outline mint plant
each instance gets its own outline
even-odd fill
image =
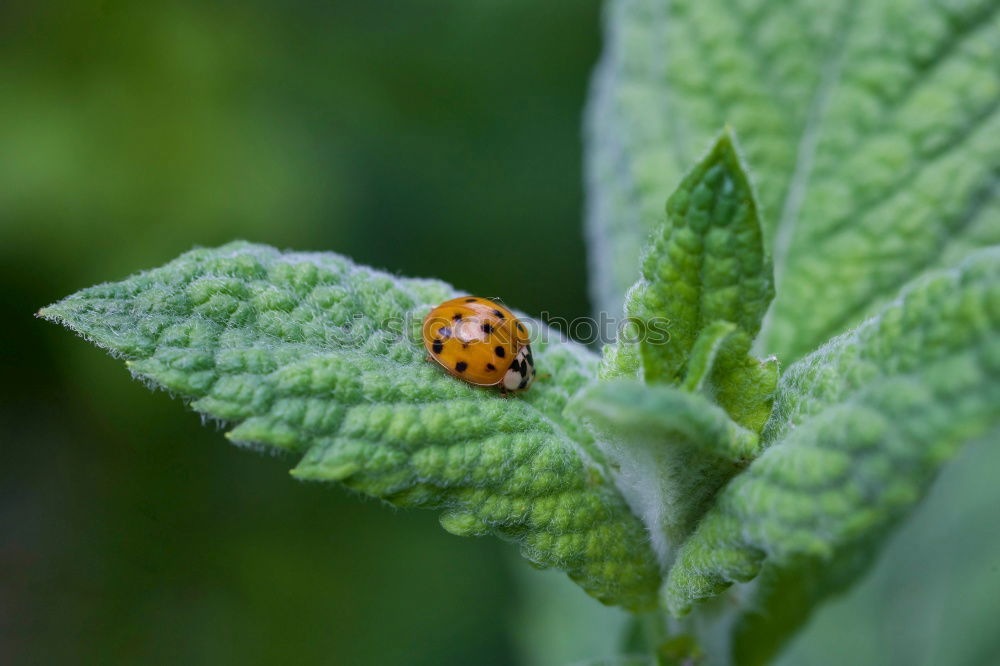
[[[997,431],[1000,421],[1000,213],[996,195],[1000,161],[1000,14],[994,1],[919,6],[902,0],[770,3],[727,0],[612,0],[608,6],[607,51],[597,71],[588,116],[589,232],[596,307],[629,323],[601,355],[542,326],[532,342],[541,376],[529,393],[510,399],[460,382],[424,360],[418,321],[435,304],[464,292],[434,280],[397,278],[331,253],[294,253],[242,242],[190,252],[159,268],[78,292],[40,312],[123,359],[133,376],[185,399],[197,412],[226,424],[232,442],[296,455],[295,478],[335,482],[396,505],[436,509],[445,530],[465,536],[490,534],[513,541],[535,565],[561,569],[598,601],[635,612],[637,632],[623,645],[621,663],[768,663],[823,600],[859,580],[890,533],[927,491],[938,470],[964,443]]]

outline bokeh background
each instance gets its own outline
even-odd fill
[[[236,449],[176,400],[134,383],[119,361],[31,314],[41,307],[85,286],[161,264],[191,248],[242,238],[283,248],[336,251],[404,275],[441,277],[472,292],[501,297],[526,311],[570,318],[588,313],[582,215],[580,120],[590,71],[600,52],[598,0],[347,0],[307,1],[7,0],[0,2],[0,277],[3,287],[0,407],[0,664],[368,664],[557,666],[615,651],[625,617],[590,600],[557,572],[535,572],[504,542],[448,536],[430,512],[396,511],[333,487],[295,482],[286,474],[293,461]],[[995,530],[1000,449],[988,438],[962,451],[860,585],[822,609],[781,659],[782,666],[989,664],[1000,658],[996,619],[1000,606],[1000,530]]]
[[[442,531],[433,513],[396,511],[332,487],[298,483],[286,474],[293,463],[234,448],[178,401],[133,382],[121,364],[64,330],[31,317],[40,307],[86,286],[161,264],[196,245],[217,245],[239,237],[284,248],[336,251],[399,274],[440,277],[473,292],[500,296],[528,312],[572,316],[588,314],[581,220],[581,115],[591,68],[599,53],[599,6],[597,0],[455,0],[236,2],[6,0],[0,4],[0,274],[4,297],[2,465],[0,475],[0,662],[50,664],[524,664],[539,622],[523,622],[522,606],[548,612],[528,596],[547,584],[579,597],[582,614],[602,611],[557,574],[538,574],[517,560],[511,546],[491,539],[459,539]]]

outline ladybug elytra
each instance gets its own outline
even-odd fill
[[[422,330],[423,342],[430,357],[454,376],[478,386],[498,386],[502,392],[528,390],[536,374],[527,330],[507,308],[488,299],[471,296],[462,296],[444,302],[431,310],[424,319]]]

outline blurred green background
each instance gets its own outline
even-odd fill
[[[101,350],[31,316],[38,308],[86,286],[161,264],[192,247],[243,238],[284,248],[336,251],[399,274],[440,277],[472,292],[501,297],[530,313],[571,317],[588,314],[582,216],[580,120],[590,71],[600,51],[598,1],[454,0],[294,2],[35,2],[0,2],[0,277],[5,287],[0,478],[0,664],[495,664],[558,665],[613,652],[624,616],[590,600],[557,572],[536,572],[517,559],[512,547],[491,539],[458,539],[442,531],[433,513],[395,511],[332,487],[293,482],[286,473],[293,462],[238,450],[167,394],[147,392]],[[1000,450],[989,440],[963,451],[861,585],[824,608],[784,654],[781,664],[986,664],[999,654],[994,619],[1000,611],[1000,532],[993,529]]]
[[[577,601],[584,614],[603,610],[572,587],[515,561],[512,547],[491,539],[458,539],[441,530],[433,513],[395,511],[335,488],[294,482],[286,473],[293,462],[237,450],[179,402],[131,381],[122,364],[69,333],[31,317],[38,308],[83,287],[161,264],[192,247],[243,238],[284,248],[336,251],[400,274],[440,277],[473,292],[501,297],[531,313],[587,315],[582,209],[580,120],[590,70],[599,53],[599,7],[596,0],[573,1],[225,2],[0,2],[0,260],[5,300],[0,567],[0,662],[51,664],[505,664],[522,662],[532,633],[515,619],[527,600],[519,579],[536,575]]]

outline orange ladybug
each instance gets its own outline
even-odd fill
[[[442,303],[429,312],[423,322],[422,337],[429,356],[453,375],[477,386],[499,386],[502,393],[528,390],[536,374],[527,330],[507,308],[488,299],[471,296],[462,296]]]

